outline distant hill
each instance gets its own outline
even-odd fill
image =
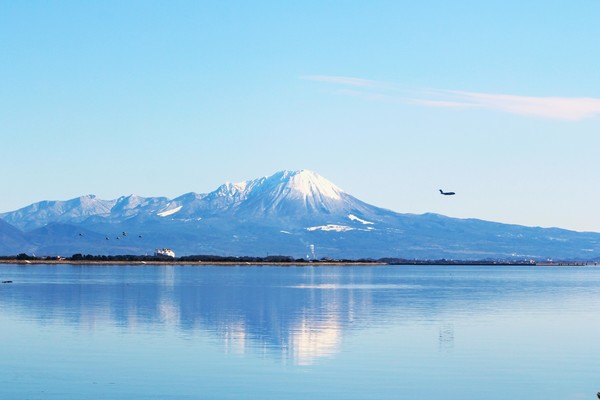
[[[36,248],[28,242],[25,234],[18,229],[6,222],[0,219],[0,254],[7,254],[5,255],[17,254],[21,252],[30,252]]]
[[[428,259],[574,259],[593,259],[600,256],[600,234],[577,232],[554,228],[540,228],[503,224],[474,219],[458,219],[435,214],[402,214],[370,205],[357,199],[316,173],[304,170],[278,172],[271,176],[238,183],[226,183],[208,194],[188,193],[176,198],[127,196],[112,200],[103,200],[91,195],[65,201],[42,201],[15,211],[1,214],[0,234],[3,238],[0,252],[7,255],[34,250],[38,255],[105,254],[152,254],[155,248],[170,247],[180,256],[197,254],[264,256],[278,254],[296,257],[369,258],[394,257]]]

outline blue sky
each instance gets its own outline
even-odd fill
[[[503,1],[420,1],[186,2],[119,1],[0,2],[0,127],[2,140],[0,212],[14,210],[40,200],[62,200],[93,193],[106,200],[129,194],[173,197],[189,192],[210,192],[222,183],[257,178],[284,169],[312,169],[363,201],[400,212],[434,212],[460,218],[477,218],[517,224],[600,231],[598,172],[600,168],[600,54],[597,50],[600,33],[598,1]],[[454,198],[439,196],[438,188],[457,191]]]

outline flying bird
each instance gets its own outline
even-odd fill
[[[451,195],[455,195],[455,192],[445,192],[441,189],[438,191],[443,195],[447,195],[445,196]]]

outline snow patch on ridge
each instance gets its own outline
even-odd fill
[[[180,211],[183,207],[184,206],[180,206],[175,208],[161,212],[157,213],[158,216],[162,217],[166,217],[174,214]]]
[[[328,225],[305,228],[308,231],[317,231],[315,230],[328,231],[343,232],[348,231],[355,230],[355,228],[353,228],[346,226],[342,225],[328,224]]]
[[[375,223],[371,222],[361,219],[356,216],[352,214],[349,214],[348,217],[350,220],[359,222],[365,225],[373,224]]]

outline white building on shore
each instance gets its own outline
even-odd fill
[[[154,255],[157,256],[165,256],[174,258],[176,257],[174,252],[172,249],[166,248],[156,248],[155,251]]]

